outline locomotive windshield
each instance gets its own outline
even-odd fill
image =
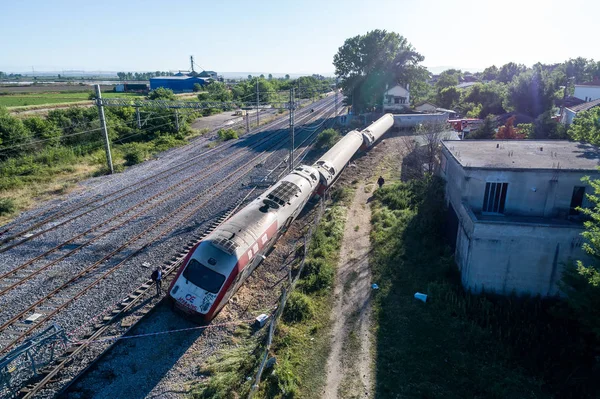
[[[225,280],[225,276],[210,269],[193,258],[183,272],[183,276],[193,284],[211,293],[218,293]]]

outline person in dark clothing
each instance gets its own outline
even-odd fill
[[[377,181],[377,183],[379,186],[379,188],[381,188],[385,182],[384,178],[381,176],[380,176]]]
[[[161,293],[162,274],[162,270],[161,267],[157,267],[154,271],[151,276],[151,278],[156,284],[156,289],[157,291],[156,296],[159,296]]]

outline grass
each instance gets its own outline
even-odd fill
[[[495,297],[487,295],[472,295],[462,290],[451,252],[442,242],[444,213],[443,182],[436,178],[419,182],[388,184],[374,193],[371,235],[373,278],[380,286],[373,303],[376,365],[375,396],[379,398],[413,397],[430,398],[587,398],[598,397],[598,379],[593,377],[594,348],[572,323],[560,315],[565,309],[561,302],[543,301],[537,298]],[[428,293],[427,304],[416,300],[413,296],[416,291]]]
[[[295,317],[290,317],[284,313],[284,317],[277,330],[272,349],[277,359],[277,363],[272,373],[264,381],[257,397],[262,398],[318,398],[326,381],[325,371],[331,345],[329,334],[331,326],[331,314],[333,303],[333,280],[339,257],[339,253],[346,216],[346,207],[335,201],[325,213],[313,235],[310,246],[306,265],[294,295],[301,299],[303,316],[301,322]],[[295,315],[299,313],[296,306],[288,311]]]
[[[92,91],[91,90],[87,92],[46,92],[48,93],[10,94],[0,95],[0,106],[13,107],[32,106],[50,104],[58,104],[85,101],[89,100],[89,96]],[[140,97],[141,95],[137,93],[124,93],[106,92],[101,95],[106,98]]]
[[[197,374],[203,377],[201,381],[192,385],[190,392],[193,399],[224,399],[246,397],[254,380],[245,378],[254,374],[259,362],[258,355],[259,344],[256,337],[252,337],[250,327],[246,325],[239,325],[232,337],[230,348],[223,350],[207,359],[198,369]],[[254,356],[249,356],[250,352]]]
[[[77,148],[61,147],[48,147],[24,156],[0,161],[0,225],[7,223],[19,212],[34,207],[36,203],[48,200],[71,191],[79,181],[95,176],[106,174],[107,170],[105,153],[102,142],[98,142],[94,150],[89,153],[81,154]],[[149,142],[136,142],[112,145],[113,166],[116,172],[122,172],[126,166],[131,166],[149,159],[156,154],[174,147],[184,145],[188,142],[189,136],[184,139],[178,139],[172,136],[161,136]],[[194,137],[202,132],[192,131],[190,137]]]

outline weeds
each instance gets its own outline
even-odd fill
[[[598,391],[593,364],[594,344],[590,337],[583,336],[565,314],[565,303],[535,298],[500,297],[469,294],[462,289],[459,274],[453,261],[452,253],[442,242],[444,213],[443,181],[430,178],[424,180],[390,185],[376,191],[372,220],[372,254],[373,278],[380,286],[374,301],[377,345],[376,397],[410,396],[427,397],[451,397],[588,398],[597,397]],[[414,301],[413,294],[417,291],[428,292],[427,304]]]

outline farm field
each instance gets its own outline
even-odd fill
[[[48,92],[44,93],[18,94],[12,94],[0,95],[0,106],[11,107],[31,106],[36,105],[55,104],[87,101],[91,91],[90,87],[90,91],[80,92]],[[103,97],[113,98],[134,97],[138,97],[142,94],[134,93],[126,93],[102,92]]]

